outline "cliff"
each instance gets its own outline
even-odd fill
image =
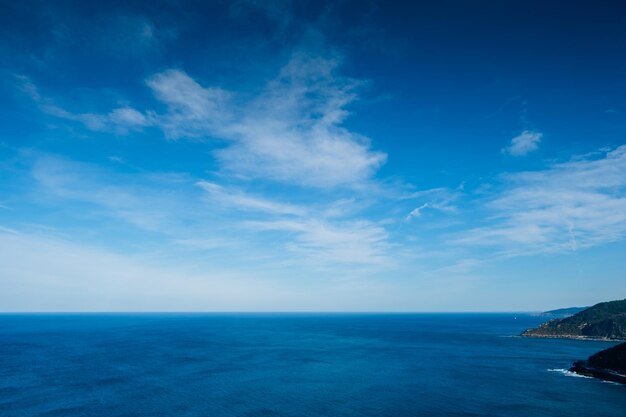
[[[581,375],[589,376],[609,381],[626,384],[626,342],[594,354],[586,360],[576,361],[569,370]]]

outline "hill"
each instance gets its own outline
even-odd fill
[[[554,319],[547,322],[536,328],[525,330],[521,336],[530,337],[586,338],[597,339],[603,339],[626,340],[626,300],[622,300],[600,303],[577,313],[572,316],[561,319]]]
[[[586,307],[574,307],[564,308],[547,311],[537,314],[542,317],[563,318],[569,317],[582,311],[589,308],[588,306]]]
[[[623,343],[597,353],[593,355],[586,360],[582,361],[576,361],[570,370],[581,375],[589,376],[615,382],[626,383],[626,343]]]

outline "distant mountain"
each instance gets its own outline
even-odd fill
[[[573,307],[557,309],[543,312],[538,314],[539,316],[544,317],[561,318],[565,318],[571,316],[580,312],[588,308],[588,307]]]
[[[626,384],[626,342],[594,354],[586,360],[576,361],[570,369],[570,371],[583,375]]]
[[[522,333],[522,336],[531,337],[585,338],[596,338],[605,339],[626,340],[626,299],[623,300],[600,303],[586,309],[577,313],[572,316],[561,319],[554,319],[549,321],[534,329],[529,329]]]

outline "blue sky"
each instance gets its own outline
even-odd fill
[[[413,2],[167,1],[145,2],[1,2],[0,32],[0,311],[470,311],[537,310],[623,298],[626,293],[626,119],[626,8],[618,2]]]

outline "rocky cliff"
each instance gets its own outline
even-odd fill
[[[586,360],[576,361],[570,369],[570,371],[575,372],[581,375],[590,376],[601,379],[626,384],[626,342],[594,354]]]

